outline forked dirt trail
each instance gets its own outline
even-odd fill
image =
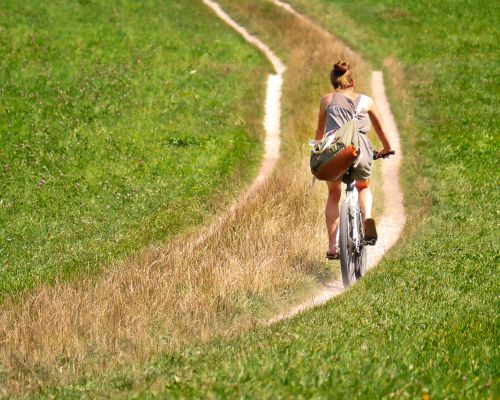
[[[386,252],[395,244],[401,233],[406,221],[406,215],[403,204],[403,196],[399,182],[399,173],[402,157],[399,134],[385,91],[382,71],[373,71],[371,81],[371,88],[374,99],[378,106],[385,129],[396,155],[382,162],[382,173],[384,200],[383,214],[378,223],[379,238],[377,245],[368,250],[367,268],[371,269],[378,263]],[[281,93],[282,74],[285,70],[285,66],[268,47],[259,40],[248,33],[247,30],[233,20],[221,9],[219,5],[211,0],[201,0],[206,4],[225,22],[237,31],[250,43],[254,45],[263,52],[273,65],[278,75],[271,75],[268,80],[268,86],[265,123],[266,133],[266,147],[264,159],[259,174],[243,197],[244,198],[252,192],[266,179],[271,175],[279,152],[279,129],[280,107],[279,101]],[[276,316],[267,322],[272,323],[292,316],[302,311],[325,302],[335,296],[343,293],[344,289],[341,278],[326,284],[309,299]],[[311,20],[294,10],[289,4],[279,0],[271,0],[275,4],[292,14],[303,22],[312,25],[327,35],[331,34],[315,25]],[[348,48],[348,53],[354,52]]]

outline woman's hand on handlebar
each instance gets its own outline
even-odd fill
[[[395,152],[392,148],[389,147],[389,148],[384,147],[383,149],[377,152],[374,152],[374,159],[383,158],[385,158],[396,153]]]

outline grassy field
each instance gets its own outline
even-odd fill
[[[347,294],[316,310],[270,328],[247,334],[238,340],[189,349],[180,354],[163,358],[139,375],[117,375],[110,387],[145,396],[208,396],[279,397],[296,396],[328,398],[364,397],[413,398],[428,393],[433,398],[493,398],[498,392],[498,344],[496,312],[498,308],[498,242],[496,238],[498,193],[496,186],[498,167],[494,144],[498,139],[498,117],[494,112],[498,84],[494,79],[498,71],[493,50],[499,33],[483,27],[494,27],[498,13],[487,3],[469,9],[463,2],[426,2],[398,4],[383,1],[351,3],[346,1],[328,2],[296,1],[324,25],[342,34],[351,45],[367,54],[375,65],[381,66],[388,55],[396,56],[401,62],[403,80],[393,81],[392,95],[406,144],[407,166],[418,165],[418,169],[409,168],[405,171],[407,204],[413,214],[406,240],[379,268]],[[386,61],[385,66],[398,79],[397,63]],[[155,381],[155,392],[148,389]]]
[[[266,73],[270,70],[266,60],[236,35],[219,29],[200,2],[125,1],[43,2],[6,0],[0,6],[0,296],[27,290],[38,283],[97,273],[106,265],[154,242],[160,241],[190,226],[198,225],[228,201],[232,193],[251,177],[260,155],[262,105]]]
[[[324,187],[319,185],[310,197],[303,196],[311,177],[305,161],[306,139],[312,135],[311,122],[315,119],[320,96],[329,89],[328,75],[330,59],[340,57],[345,48],[309,26],[296,25],[294,19],[286,13],[279,12],[265,0],[244,2],[225,2],[224,6],[241,21],[248,15],[254,16],[247,24],[250,30],[267,40],[287,64],[283,96],[282,156],[273,178],[225,219],[211,235],[205,236],[207,228],[201,226],[199,233],[207,239],[193,241],[188,232],[165,243],[140,252],[138,256],[105,271],[99,279],[84,279],[38,288],[19,301],[6,299],[0,307],[0,361],[2,367],[0,393],[26,393],[53,386],[71,383],[83,376],[92,377],[111,373],[122,368],[135,368],[159,354],[171,354],[188,344],[206,342],[216,337],[233,337],[252,327],[288,302],[295,300],[316,285],[318,280],[327,279],[338,273],[338,264],[326,262],[323,257],[327,240],[323,221]],[[352,61],[361,78],[360,85],[366,84],[366,66],[357,58]],[[211,16],[222,35],[232,31],[216,18]]]
[[[404,139],[406,204],[411,217],[402,242],[378,268],[346,294],[317,309],[271,327],[254,330],[235,339],[190,346],[179,352],[169,352],[144,365],[128,366],[102,377],[88,376],[70,385],[39,391],[40,397],[70,397],[201,398],[213,397],[272,398],[298,397],[311,398],[418,398],[428,394],[432,398],[498,398],[498,243],[497,239],[498,167],[494,144],[498,142],[498,117],[495,112],[498,89],[495,43],[498,39],[498,9],[486,2],[469,7],[466,1],[424,2],[363,1],[354,3],[347,1],[296,0],[292,3],[332,31],[337,32],[354,48],[363,52],[374,66],[385,68],[395,111]],[[294,69],[286,89],[296,88],[285,107],[285,134],[290,137],[314,123],[312,107],[304,107],[306,118],[294,119],[292,103],[308,105],[313,100],[301,96],[314,71],[303,53],[301,59],[288,58],[308,72],[306,80]],[[293,47],[294,43],[279,36],[291,23],[281,24],[283,16],[274,13],[270,4],[261,6],[250,22],[255,30],[262,29],[274,44]],[[256,0],[230,3],[234,12],[248,12]],[[317,55],[311,44],[311,58]]]

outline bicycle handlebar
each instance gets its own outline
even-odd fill
[[[393,150],[389,152],[384,154],[381,154],[377,157],[378,152],[377,151],[373,151],[373,159],[376,160],[381,158],[383,159],[387,158],[391,155],[394,155],[395,153],[395,151]]]

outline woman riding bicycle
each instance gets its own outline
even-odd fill
[[[384,147],[376,156],[386,154],[393,150],[383,130],[377,109],[372,98],[354,91],[355,83],[348,63],[344,61],[339,61],[334,65],[329,77],[335,92],[322,96],[315,139],[320,141],[326,133],[338,130],[345,123],[355,117],[357,109],[358,126],[360,135],[361,157],[357,165],[351,169],[350,175],[356,182],[356,187],[359,193],[359,201],[363,214],[365,230],[365,238],[374,243],[377,238],[375,223],[371,217],[372,199],[372,193],[368,186],[373,156],[373,147],[367,136],[371,122],[379,139]],[[341,195],[341,189],[342,177],[334,181],[327,181],[328,191],[328,198],[325,210],[325,216],[329,240],[329,248],[327,252],[327,259],[339,259],[339,249],[337,243],[337,233],[339,222],[339,203]]]

